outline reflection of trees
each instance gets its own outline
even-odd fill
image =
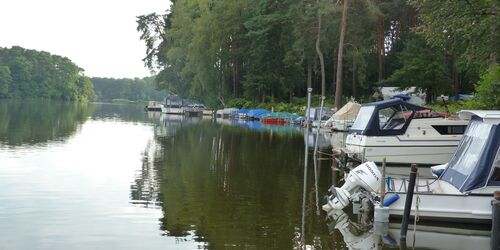
[[[156,169],[154,169],[154,165],[152,161],[152,157],[154,157],[155,146],[154,142],[149,142],[147,147],[143,154],[141,170],[137,171],[134,182],[131,186],[131,203],[140,205],[145,207],[149,207],[156,208],[161,203],[158,197],[159,189],[159,183]]]
[[[144,105],[140,104],[133,103],[129,104],[101,103],[97,103],[93,105],[95,106],[95,110],[93,113],[93,117],[99,119],[108,119],[113,118],[120,119],[125,121],[142,122],[147,122],[152,120],[148,118],[148,113],[144,111]],[[158,119],[153,119],[154,120]]]
[[[39,100],[2,100],[0,104],[0,140],[9,145],[34,144],[55,140],[62,140],[75,133],[79,125],[83,123],[93,112],[92,106],[86,103],[77,103],[57,101]]]
[[[189,126],[178,131],[175,137],[156,137],[162,149],[154,160],[161,179],[160,198],[163,202],[164,216],[161,220],[161,227],[167,235],[183,237],[194,229],[198,240],[208,242],[209,248],[222,248],[229,246],[247,247],[256,249],[283,248],[288,249],[292,247],[294,228],[300,225],[301,221],[303,158],[303,139],[300,134],[274,135],[270,133],[247,130],[210,123],[202,123],[197,126]],[[318,221],[317,217],[308,221],[314,226],[308,226],[306,232],[328,234],[323,222]],[[314,198],[308,202],[308,213],[312,219],[315,208]],[[322,179],[326,191],[328,177]]]

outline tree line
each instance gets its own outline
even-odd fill
[[[17,46],[10,48],[0,48],[0,98],[35,98],[56,99],[78,101],[85,101],[94,99],[95,95],[90,78],[83,75],[83,70],[66,57],[51,54],[47,52],[27,49]]]
[[[158,72],[156,80],[159,87],[183,96],[199,99],[210,105],[216,105],[233,98],[245,98],[255,102],[290,101],[295,97],[305,97],[306,87],[312,87],[317,94],[334,99],[337,107],[345,97],[367,98],[380,86],[414,87],[427,93],[429,100],[442,94],[454,95],[473,92],[482,75],[492,74],[497,64],[496,56],[499,50],[497,25],[498,21],[498,1],[492,0],[475,1],[461,0],[428,1],[424,0],[262,0],[172,0],[169,9],[163,14],[153,13],[137,17],[137,28],[148,49],[144,61],[149,68]]]
[[[115,99],[123,99],[133,101],[162,100],[164,96],[165,91],[159,91],[155,89],[155,85],[154,78],[150,77],[129,79],[100,78],[96,77],[90,78],[84,75],[84,70],[75,64],[69,58],[51,54],[47,52],[28,49],[17,46],[10,48],[0,48],[0,98],[14,98],[18,99],[31,98],[51,99],[71,101],[90,101],[94,100],[105,101],[111,101]]]
[[[112,101],[118,99],[133,101],[163,100],[165,95],[165,91],[156,90],[156,86],[154,77],[136,78],[132,79],[128,78],[117,79],[113,78],[104,78],[95,77],[91,78],[98,100],[103,101]]]

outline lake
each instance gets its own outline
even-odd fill
[[[305,141],[302,129],[294,127],[267,127],[260,124],[185,117],[143,111],[143,106],[127,104],[81,104],[47,101],[3,101],[0,107],[0,249],[303,249],[391,249],[398,245],[391,236],[400,232],[397,223],[379,235],[366,217],[348,212],[329,216],[320,209],[328,188],[341,177],[330,170],[334,162],[328,159],[317,162],[316,167],[309,152],[308,167],[304,169],[306,142],[311,146],[311,134]],[[477,249],[490,238],[486,231],[447,232],[443,230],[416,232],[417,243],[438,244],[448,237],[457,241],[475,243]],[[423,244],[425,248],[444,249],[440,246]],[[467,249],[467,243],[449,249]]]

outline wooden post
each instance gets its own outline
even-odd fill
[[[409,184],[406,197],[404,211],[402,220],[400,236],[400,240],[406,242],[406,238],[408,226],[408,222],[409,220],[412,202],[414,191],[415,183],[418,169],[416,164],[412,164],[411,167],[410,177],[409,180]]]

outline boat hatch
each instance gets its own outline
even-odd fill
[[[486,186],[500,186],[500,161],[499,157],[500,133],[500,125],[494,124],[484,123],[481,118],[476,116],[470,122],[467,129],[454,154],[441,178],[450,183],[462,192],[466,192]]]
[[[414,105],[398,99],[391,100],[369,103],[362,106],[350,131],[358,134],[370,136],[399,135],[404,134],[412,119],[433,116],[432,110],[427,108]]]

